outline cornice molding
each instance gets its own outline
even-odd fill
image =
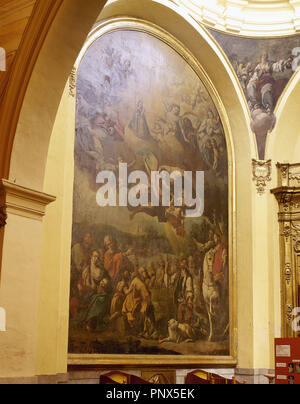
[[[285,186],[274,189],[270,191],[276,198],[278,202],[279,206],[279,212],[278,214],[279,222],[300,221],[300,188],[284,187]]]
[[[48,205],[56,200],[56,197],[48,194],[27,188],[16,184],[3,178],[0,182],[0,206],[6,207],[5,208],[7,215],[12,214],[32,219],[41,221],[45,215],[47,205]]]
[[[299,180],[300,172],[300,164],[289,164],[287,163],[283,164],[277,163],[278,179],[278,187],[270,191],[276,198],[279,204],[280,211],[279,212],[279,221],[300,220],[300,184]]]

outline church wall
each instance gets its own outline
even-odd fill
[[[233,133],[242,133],[246,139],[249,132],[245,115],[243,108],[238,100],[238,95],[233,102],[232,92],[229,88],[233,86],[230,78],[230,72],[225,72],[223,65],[218,65],[214,62],[215,54],[203,40],[202,46],[206,46],[205,52],[195,48],[194,44],[199,40],[197,30],[181,19],[173,13],[174,20],[168,16],[167,10],[163,8],[164,12],[161,16],[161,20],[163,28],[167,29],[184,41],[187,46],[191,48],[200,60],[202,55],[201,62],[209,73],[212,81],[217,84],[217,89],[223,96],[223,101],[227,109],[231,111],[230,126]],[[237,186],[238,198],[237,213],[237,221],[245,230],[241,232],[237,242],[237,247],[238,251],[244,251],[244,254],[238,256],[238,266],[243,268],[237,273],[238,284],[252,285],[251,260],[251,252],[248,248],[249,242],[249,233],[248,229],[251,229],[251,214],[244,214],[246,208],[251,206],[251,201],[248,190],[251,186],[250,176],[246,179],[240,174],[248,171],[247,160],[244,158],[238,160],[236,173],[239,178]],[[238,311],[241,307],[240,316],[238,313],[238,356],[240,365],[244,368],[251,368],[253,365],[253,359],[251,347],[253,335],[252,334],[252,317],[251,313],[247,319],[242,315],[243,307],[250,307],[250,313],[252,310],[252,290],[250,286],[246,291],[237,286],[238,300]],[[253,146],[245,147],[252,143],[247,140],[244,142],[239,142],[238,137],[234,136],[235,150],[237,154],[242,155],[248,154],[250,159],[249,152]],[[39,374],[50,374],[55,370],[52,364],[48,367],[42,357],[38,357],[37,361],[41,364],[39,369]],[[16,172],[25,174],[24,169],[20,171],[21,167],[17,168],[15,162],[12,167],[11,176]],[[142,14],[150,8],[144,8],[142,6],[135,9]],[[21,146],[16,143],[14,156],[18,155]],[[45,310],[50,312],[52,306],[49,301],[48,308],[44,306]],[[64,243],[61,248],[70,248],[70,244]],[[41,352],[44,343],[40,341],[39,350]],[[20,125],[27,124],[23,117]],[[56,273],[56,285],[58,285],[59,279]],[[180,38],[180,32],[184,33],[184,38]],[[228,78],[225,81],[223,76],[224,72]],[[247,338],[247,346],[242,342]],[[36,177],[41,173],[35,171]],[[216,77],[223,77],[220,81]],[[153,12],[155,16],[158,10]],[[202,59],[205,53],[206,58]],[[152,20],[156,20],[153,15]],[[247,188],[247,192],[242,191]],[[54,339],[58,338],[55,334]],[[55,349],[53,344],[52,351]],[[245,248],[241,247],[245,244]],[[46,275],[41,276],[46,278]]]
[[[3,251],[2,266],[3,270],[1,276],[0,307],[5,308],[7,317],[6,332],[0,332],[0,344],[1,348],[0,353],[0,378],[5,377],[27,377],[35,375],[35,369],[34,362],[37,339],[36,326],[37,328],[38,292],[39,274],[40,258],[42,227],[42,222],[10,213],[8,215]],[[30,253],[32,250],[36,252],[33,257]],[[9,271],[4,270],[9,267]]]
[[[96,17],[106,1],[90,0],[88,8],[85,0],[66,0],[63,4],[47,37],[31,78],[23,106],[15,140],[10,175],[10,181],[8,185],[1,184],[1,198],[6,195],[8,220],[5,229],[1,273],[0,296],[0,306],[6,310],[7,318],[7,332],[0,332],[0,383],[11,378],[23,382],[35,382],[38,374],[66,373],[66,355],[59,349],[65,350],[66,338],[66,328],[68,313],[58,308],[59,304],[68,293],[68,282],[66,288],[59,289],[61,271],[57,275],[51,266],[47,266],[48,274],[55,284],[54,288],[51,281],[44,297],[47,302],[43,307],[48,314],[55,314],[55,319],[51,323],[51,327],[44,323],[46,337],[51,337],[55,347],[50,346],[51,356],[47,356],[47,345],[43,345],[43,336],[38,340],[38,320],[40,285],[43,289],[43,279],[49,280],[44,273],[40,283],[41,265],[41,251],[43,228],[42,220],[45,214],[45,206],[55,200],[55,196],[45,195],[42,191],[44,184],[44,175],[50,138],[59,104],[68,76],[72,69],[73,64]],[[59,302],[52,306],[51,293],[54,289],[59,290]],[[57,223],[62,225],[62,235],[67,227],[64,218],[59,217]],[[60,244],[62,249],[54,252],[69,255],[64,244]],[[57,328],[62,329],[65,335],[62,340],[57,337],[58,333]],[[48,240],[50,251],[53,247],[53,241],[57,240],[57,236],[53,235],[52,242]],[[67,320],[58,320],[65,315]],[[36,354],[42,352],[44,358]],[[52,357],[56,350],[55,359]],[[56,176],[60,178],[60,171]],[[42,317],[46,321],[46,316]]]
[[[67,83],[55,122],[49,147],[44,186],[48,193],[56,195],[57,199],[48,209],[43,228],[39,306],[38,336],[36,365],[38,375],[59,374],[66,372],[68,327],[69,309],[68,309],[70,274],[69,270],[70,264],[70,256],[72,212],[73,178],[74,177],[73,160],[75,125],[75,99],[69,93],[69,83]]]
[[[296,146],[299,141],[299,121],[300,119],[298,111],[300,86],[300,74],[298,71],[291,81],[289,86],[284,93],[277,107],[276,114],[277,112],[277,124],[268,141],[266,150],[267,154],[266,158],[271,158],[275,164],[278,162],[285,162],[296,163],[300,160],[296,152]]]
[[[56,56],[56,66],[49,77],[45,67],[50,61],[46,51],[38,63],[22,112],[13,153],[10,179],[57,196],[57,201],[49,206],[43,226],[40,222],[18,216],[9,216],[5,235],[0,295],[0,306],[6,308],[8,319],[8,333],[0,333],[0,344],[5,347],[0,353],[1,366],[0,377],[9,377],[62,374],[67,372],[67,335],[70,245],[73,174],[72,161],[73,145],[74,101],[65,90],[58,115],[52,132],[61,92],[73,62],[79,50],[83,35],[71,44],[72,56],[66,51],[66,64],[62,64],[63,53]],[[251,158],[258,158],[250,127],[250,118],[236,79],[221,52],[198,24],[187,17],[181,18],[171,5],[169,9],[155,1],[139,0],[125,1],[115,1],[107,7],[101,19],[124,15],[142,18],[156,23],[179,39],[198,59],[215,87],[228,115],[228,123],[231,129],[234,154],[237,198],[234,207],[236,213],[237,239],[236,265],[237,271],[237,349],[238,367],[242,369],[270,369],[274,367],[273,352],[273,337],[280,337],[280,282],[279,235],[277,219],[278,205],[268,189],[277,186],[276,162],[292,161],[297,162],[300,150],[300,142],[295,141],[299,126],[298,119],[299,92],[297,85],[282,103],[277,113],[278,124],[267,147],[267,157],[273,160],[273,175],[265,195],[259,196],[252,181]],[[80,21],[79,9],[87,3],[76,1],[77,15],[72,14],[69,8],[60,20],[60,28],[66,20],[65,30],[47,44],[53,52],[59,41],[73,34],[74,25]],[[94,1],[94,11],[86,14],[86,27],[91,24],[93,12],[99,8]],[[49,140],[51,132],[53,137],[48,153]],[[48,103],[42,104],[46,96]]]

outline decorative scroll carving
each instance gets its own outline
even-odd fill
[[[286,223],[284,226],[283,232],[282,234],[286,239],[287,242],[288,240],[291,235],[291,229],[290,225]]]
[[[286,179],[288,174],[288,169],[289,169],[288,165],[281,165],[280,170],[281,168],[281,175],[282,179]]]
[[[293,318],[292,316],[293,310],[293,306],[291,305],[287,305],[287,321],[290,322],[291,322]]]
[[[253,159],[252,162],[253,177],[253,181],[255,181],[257,189],[257,191],[259,195],[263,195],[264,194],[266,189],[267,183],[271,181],[272,168],[272,164],[271,160],[266,161]]]
[[[286,263],[285,265],[285,269],[286,281],[288,285],[290,284],[292,277],[292,272],[291,265],[290,263]]]
[[[282,266],[281,271],[282,277],[281,281],[282,293],[282,335],[285,337],[299,337],[298,333],[292,329],[293,309],[299,306],[300,298],[299,294],[300,286],[300,193],[300,175],[299,177],[300,164],[277,164],[279,188],[272,190],[272,193],[276,196],[279,206],[280,239],[281,251],[281,258]]]
[[[289,186],[299,186],[300,184],[300,164],[295,164],[291,165],[286,165],[288,168],[288,172],[287,172],[289,184]]]
[[[292,180],[297,181],[300,185],[300,173],[294,173],[296,174],[291,174],[289,175],[289,179]]]
[[[292,224],[292,228],[294,232],[293,236],[293,240],[295,244],[294,243],[294,248],[295,252],[300,254],[300,225],[298,225]]]
[[[74,67],[69,77],[69,95],[74,98],[75,98],[76,94],[76,83],[77,69]]]

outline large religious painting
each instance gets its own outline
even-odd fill
[[[265,157],[265,148],[268,135],[274,130],[276,123],[276,115],[275,110],[279,100],[294,73],[298,71],[300,67],[300,35],[296,36],[283,38],[254,38],[240,37],[226,34],[210,29],[212,35],[220,45],[229,59],[237,75],[247,100],[251,115],[252,121],[252,129],[256,136],[259,157],[262,161]]]
[[[220,116],[206,88],[193,68],[170,46],[151,34],[132,30],[119,30],[104,34],[89,47],[78,69],[77,86],[74,201],[69,338],[69,353],[74,355],[125,356],[139,355],[161,357],[226,357],[230,355],[229,220],[228,161],[226,140]]]

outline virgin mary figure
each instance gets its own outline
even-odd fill
[[[139,100],[135,111],[132,119],[129,125],[129,127],[139,139],[146,140],[152,140],[152,138],[148,125],[145,113],[144,105],[142,100]]]

